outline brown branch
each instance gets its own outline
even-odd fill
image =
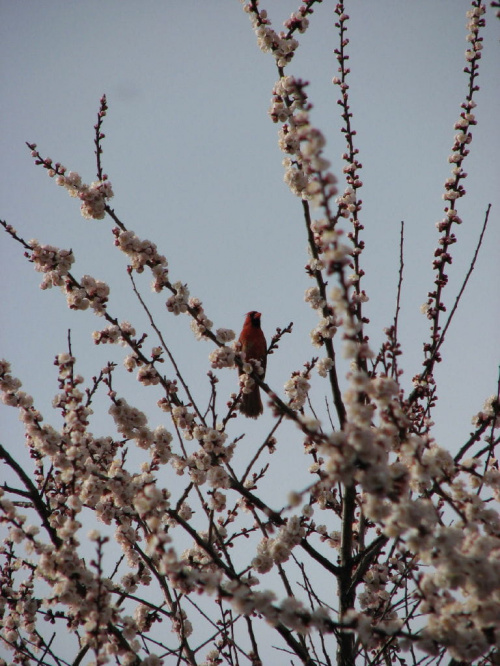
[[[60,548],[64,542],[57,534],[56,530],[50,525],[50,512],[47,506],[42,499],[36,487],[23,469],[14,459],[4,447],[0,443],[0,457],[4,459],[7,464],[14,470],[27,489],[29,496],[32,501],[35,508],[41,519],[42,523],[48,534],[53,544],[56,548]]]

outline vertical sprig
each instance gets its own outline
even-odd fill
[[[108,107],[107,106],[107,100],[106,95],[102,95],[100,102],[100,105],[97,122],[94,126],[95,132],[94,145],[95,143],[95,152],[97,163],[97,178],[99,182],[107,179],[107,176],[103,173],[101,161],[101,157],[103,150],[100,142],[105,138],[105,134],[102,131],[103,120],[106,115]]]
[[[442,296],[448,281],[447,266],[452,264],[451,246],[458,241],[452,229],[463,222],[458,214],[457,203],[466,193],[463,183],[467,175],[462,166],[464,160],[470,152],[468,147],[472,140],[471,128],[477,124],[473,110],[477,104],[473,98],[479,87],[477,83],[483,38],[479,36],[480,28],[485,26],[484,14],[486,6],[479,0],[474,0],[470,9],[467,13],[467,28],[469,32],[466,37],[469,46],[465,53],[467,64],[463,71],[468,75],[468,88],[465,100],[461,105],[462,110],[454,128],[457,132],[454,137],[451,153],[447,161],[452,165],[451,176],[445,181],[443,197],[446,203],[444,210],[445,217],[435,225],[441,234],[434,255],[433,268],[435,272],[434,289],[428,293],[428,299],[422,308],[431,323],[431,332],[430,341],[424,344],[424,371],[413,380],[418,382],[418,389],[412,394],[413,398],[430,396],[434,384],[433,371],[435,364],[441,361],[440,347],[442,340],[441,314],[447,310]]]
[[[340,88],[340,96],[336,103],[341,107],[343,124],[341,131],[346,141],[347,148],[342,157],[345,162],[343,169],[346,178],[347,186],[343,195],[337,199],[338,206],[337,217],[345,217],[350,219],[353,229],[348,235],[353,244],[352,263],[354,274],[351,279],[358,298],[356,300],[356,315],[359,322],[367,323],[362,314],[362,303],[365,299],[361,297],[366,293],[361,290],[361,280],[365,273],[360,266],[360,256],[364,248],[364,243],[360,238],[360,233],[364,228],[359,219],[359,213],[362,207],[362,200],[358,198],[358,191],[363,185],[359,174],[362,164],[358,159],[359,149],[354,146],[354,139],[356,132],[352,126],[351,120],[353,116],[349,102],[349,85],[347,81],[350,69],[347,65],[350,56],[346,52],[349,40],[346,34],[349,17],[345,12],[344,3],[340,2],[336,5],[335,14],[339,17],[334,26],[339,30],[339,47],[334,50],[338,65],[338,75],[333,78],[333,83]]]

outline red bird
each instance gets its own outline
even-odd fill
[[[264,378],[265,374],[267,357],[267,346],[265,338],[261,328],[261,313],[254,311],[247,313],[239,339],[241,345],[241,349],[245,354],[246,361],[253,360],[259,360],[265,373],[259,377]],[[243,393],[241,398],[240,411],[246,416],[252,418],[257,418],[263,411],[263,407],[258,384],[255,385],[250,393]],[[242,374],[241,368],[238,374]]]

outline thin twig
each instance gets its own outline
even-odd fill
[[[401,295],[403,278],[404,262],[404,221],[401,221],[400,244],[400,253],[399,272],[396,305],[393,327],[393,339],[394,343],[393,348],[392,377],[395,378],[398,374],[396,349],[398,337],[398,323],[399,319]]]
[[[457,309],[470,277],[474,269],[480,248],[481,247],[488,222],[491,208],[491,204],[489,204],[485,216],[482,228],[470,266],[460,290],[457,296],[453,307],[449,315],[441,334],[436,347],[436,351],[440,348],[444,341],[446,333],[449,327]]]

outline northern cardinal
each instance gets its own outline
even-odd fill
[[[246,361],[252,360],[256,360],[260,361],[264,374],[259,376],[263,378],[265,375],[267,356],[267,346],[265,338],[261,328],[261,313],[252,311],[246,314],[242,331],[239,337],[239,341],[241,345],[241,349],[245,354]],[[243,393],[241,398],[240,411],[246,416],[252,418],[257,418],[263,411],[263,407],[258,384],[256,383],[250,393]],[[241,368],[238,374],[242,374]]]

